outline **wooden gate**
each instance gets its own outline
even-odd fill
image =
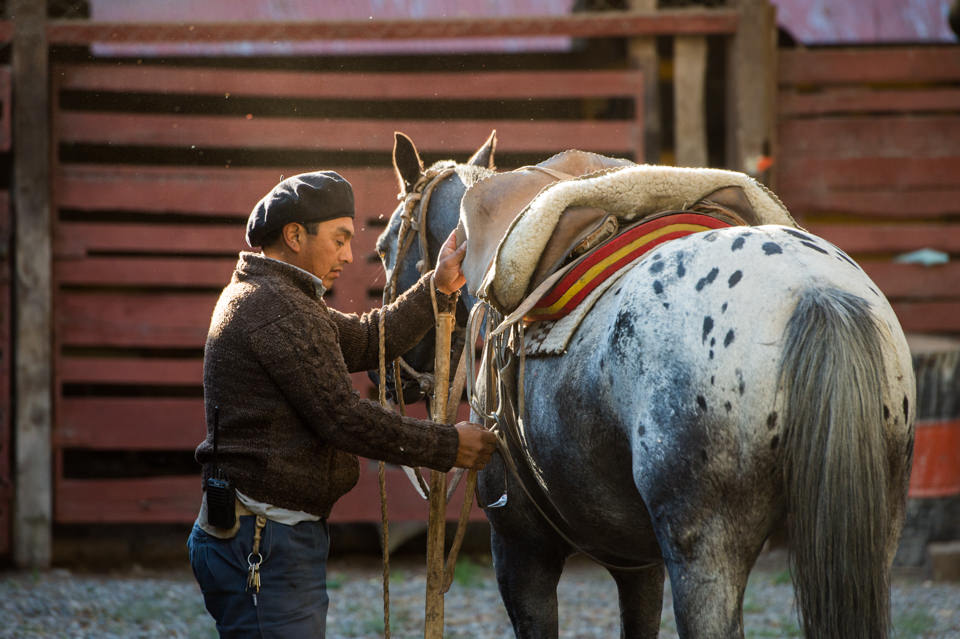
[[[55,521],[62,523],[121,522],[186,522],[194,519],[199,503],[199,470],[191,454],[205,433],[201,384],[202,350],[212,308],[242,249],[245,218],[255,202],[282,177],[314,168],[338,169],[354,186],[357,210],[355,261],[330,295],[329,303],[340,310],[361,311],[378,302],[383,279],[373,242],[396,203],[396,180],[389,165],[394,129],[410,134],[427,158],[452,157],[464,161],[496,127],[500,157],[517,162],[545,157],[562,148],[587,148],[626,157],[643,157],[642,73],[628,70],[518,71],[463,73],[332,73],[130,64],[63,65],[53,68],[55,163],[54,177],[55,375]],[[359,487],[336,506],[334,521],[377,521],[376,476],[366,464]],[[392,519],[423,519],[427,509],[399,475],[390,482]],[[598,116],[597,104],[626,107],[615,117]],[[354,382],[371,393],[364,374]]]

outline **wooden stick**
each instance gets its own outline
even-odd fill
[[[427,552],[427,571],[424,639],[442,639],[444,624],[444,553],[446,514],[446,473],[431,470]],[[435,382],[432,416],[435,421],[446,421],[446,407],[448,395],[451,335],[455,321],[455,314],[448,312],[438,312],[437,316],[436,329],[436,343],[434,376]]]

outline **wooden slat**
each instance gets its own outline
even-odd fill
[[[953,111],[960,110],[960,90],[951,88],[907,90],[878,90],[865,88],[829,90],[809,93],[781,91],[778,97],[777,109],[779,117],[822,115],[827,114],[879,112],[889,113],[894,112]]]
[[[58,523],[188,523],[195,519],[199,509],[202,492],[199,470],[196,476],[182,477],[178,476],[135,479],[93,480],[60,479],[55,497],[55,518]]]
[[[66,292],[57,297],[57,322],[61,344],[69,346],[133,346],[156,347],[199,347],[204,344],[217,294],[161,294],[129,294]]]
[[[586,71],[525,71],[390,73],[375,72],[351,73],[231,70],[227,69],[181,68],[141,65],[80,65],[56,67],[60,90],[163,93],[219,96],[227,100],[241,97],[373,100],[420,99],[460,100],[530,98],[631,97],[642,91],[643,76],[641,71],[596,70]]]
[[[59,285],[187,287],[200,288],[223,287],[228,283],[237,261],[236,257],[217,259],[123,258],[103,257],[78,260],[62,260],[54,263],[55,278]]]
[[[556,149],[585,147],[599,151],[626,153],[632,151],[632,123],[628,121],[474,121],[453,120],[441,123],[423,120],[391,121],[354,119],[348,120],[333,120],[227,116],[128,114],[111,114],[88,112],[62,112],[57,121],[57,136],[61,143],[82,143],[112,145],[260,149],[266,148],[306,150],[381,151],[392,149],[395,130],[402,130],[416,140],[420,151],[471,152],[491,129],[498,129],[498,149],[507,152],[541,151],[553,153]]]
[[[872,49],[862,47],[813,51],[800,49],[779,51],[779,82],[783,85],[810,84],[887,83],[895,82],[910,83],[960,80],[960,45],[944,45],[925,47],[891,47]]]
[[[562,16],[513,16],[506,18],[480,18],[269,22],[175,23],[112,23],[71,20],[48,21],[47,36],[52,43],[85,45],[97,42],[232,42],[274,40],[281,34],[284,41],[355,39],[394,40],[449,38],[565,36],[580,37],[603,37],[647,35],[702,34],[733,34],[738,22],[736,11],[719,9],[706,10],[684,9],[643,13],[637,12],[586,13]]]
[[[199,471],[197,476],[160,477],[140,479],[90,480],[64,479],[60,481],[56,500],[56,519],[58,523],[188,523],[194,521],[200,506],[201,492]],[[379,521],[379,504],[376,469],[366,463],[358,485],[335,505],[329,521],[338,523]],[[391,521],[425,521],[425,505],[398,468],[389,467],[387,471],[388,504]],[[462,496],[462,488],[450,501],[447,512],[448,520],[455,520],[459,513]],[[470,520],[483,521],[485,516],[474,503]]]
[[[808,120],[802,119],[782,121],[779,127],[780,143],[784,153],[836,158],[871,157],[956,157],[960,142],[960,118],[948,116],[881,116],[865,118],[844,116]]]
[[[57,207],[83,211],[130,211],[191,213],[209,215],[247,216],[254,206],[281,178],[316,169],[305,167],[265,169],[242,168],[162,167],[149,166],[135,167],[115,165],[67,165],[58,166],[55,185]],[[397,181],[392,169],[351,167],[345,168],[331,167],[350,181],[354,189],[357,214],[360,219],[390,213],[396,205]],[[392,148],[392,144],[382,149],[386,158]],[[478,148],[484,137],[474,142]]]
[[[61,383],[171,385],[181,386],[202,384],[202,370],[203,364],[201,359],[167,358],[134,358],[82,357],[62,356],[59,363],[58,376]]]
[[[244,228],[241,224],[192,226],[167,224],[101,223],[85,223],[61,222],[58,226],[54,253],[59,256],[84,256],[91,252],[111,252],[179,253],[184,254],[199,253],[203,254],[218,253],[235,256],[238,250],[248,249],[243,240]]]
[[[941,303],[933,302],[894,302],[893,307],[905,332],[930,333],[960,333],[960,302],[945,302]]]
[[[940,224],[919,224],[901,225],[879,224],[840,224],[814,223],[806,226],[809,231],[832,242],[851,254],[872,252],[881,253],[892,252],[897,253],[906,252],[925,247],[949,253],[960,253],[960,230],[956,225]]]
[[[960,262],[927,267],[922,265],[885,262],[860,261],[860,265],[876,283],[888,298],[909,299],[943,298],[960,301]],[[960,316],[955,319],[956,328],[960,331]]]
[[[909,190],[911,191],[874,189],[864,190],[820,190],[797,188],[783,188],[779,190],[780,197],[790,210],[797,214],[819,212],[843,213],[874,217],[913,219],[940,217],[960,212],[960,184],[956,187],[947,189],[934,188]]]
[[[789,154],[781,159],[782,175],[779,184],[780,189],[857,188],[904,189],[950,187],[960,186],[960,146],[955,155],[943,157],[842,157],[799,155]]]
[[[54,433],[55,444],[62,447],[85,448],[103,450],[192,450],[203,440],[206,431],[203,400],[199,398],[193,399],[159,398],[66,398],[61,399],[58,425]]]

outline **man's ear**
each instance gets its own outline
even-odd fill
[[[281,239],[286,248],[295,253],[299,253],[301,248],[301,243],[304,233],[303,227],[299,223],[292,222],[285,225],[281,231]]]

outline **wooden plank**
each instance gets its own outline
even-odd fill
[[[585,13],[562,16],[514,16],[503,18],[479,18],[271,22],[173,23],[115,23],[69,20],[48,21],[47,36],[52,43],[83,45],[98,42],[223,42],[276,40],[280,33],[285,41],[358,39],[389,40],[449,38],[565,36],[580,37],[624,37],[641,35],[708,34],[733,34],[737,29],[738,17],[735,11],[716,9],[708,10],[683,9],[646,12]]]
[[[905,332],[928,333],[960,333],[960,302],[894,302],[892,306]]]
[[[778,96],[777,110],[780,118],[802,116],[851,113],[873,113],[941,111],[960,111],[960,89],[949,88],[933,89],[875,89],[867,87],[859,87],[819,91],[810,93],[805,92],[781,91]]]
[[[781,188],[779,195],[788,208],[798,215],[817,212],[842,213],[885,218],[898,218],[916,220],[923,218],[936,218],[960,212],[960,185],[954,188],[945,189],[941,188],[914,189],[909,191],[872,189],[868,190],[820,190],[797,188]]]
[[[16,15],[12,52],[12,88],[17,98],[12,111],[13,136],[17,141],[13,156],[13,199],[16,203],[15,298],[14,370],[16,415],[13,535],[13,560],[18,567],[43,568],[49,566],[52,555],[52,508],[53,494],[50,438],[53,419],[53,394],[52,307],[50,172],[50,106],[48,44],[45,36],[46,4],[27,0],[14,0],[7,8],[11,15]]]
[[[242,216],[246,217],[258,201],[282,178],[318,168],[297,167],[273,169],[139,166],[135,167],[115,165],[59,165],[56,175],[56,206],[81,211],[141,211],[158,213],[173,212],[188,214]],[[392,168],[330,167],[345,177],[353,186],[357,213],[360,218],[388,215],[396,205],[397,183]],[[392,147],[392,143],[382,149],[386,157]]]
[[[94,480],[62,479],[59,483],[56,501],[56,522],[64,524],[83,523],[188,523],[195,519],[200,506],[202,492],[199,470],[197,475],[187,477],[177,476],[130,479]]]
[[[81,292],[72,291],[59,294],[57,302],[57,320],[59,340],[65,346],[133,346],[156,347],[202,347],[205,341],[217,294],[161,293],[156,294]]]
[[[939,188],[957,186],[960,182],[960,148],[957,148],[957,155],[944,157],[838,157],[789,154],[781,159],[783,169],[779,183],[781,189],[787,190],[826,189],[864,189],[868,188],[909,190],[919,188]]]
[[[57,256],[83,256],[97,252],[152,253],[209,254],[216,253],[233,256],[240,250],[248,249],[243,238],[245,230],[241,224],[194,225],[62,222],[57,227],[55,250]]]
[[[192,450],[204,439],[206,431],[203,399],[149,398],[66,398],[61,399],[59,423],[54,432],[54,444],[59,447],[107,450]]]
[[[197,476],[160,477],[136,479],[62,480],[57,494],[56,522],[63,523],[188,523],[195,520],[202,496],[199,471]],[[362,471],[358,485],[335,505],[329,521],[338,523],[355,522],[378,522],[380,517],[376,470],[368,463]],[[392,466],[387,469],[388,506],[391,521],[425,521],[425,503],[414,491],[400,469]],[[448,510],[448,519],[455,520],[462,502],[462,488],[451,500]],[[475,504],[471,514],[472,521],[485,521],[485,516]]]
[[[127,65],[66,65],[55,68],[62,91],[73,91],[170,93],[219,96],[226,100],[242,97],[372,100],[422,99],[462,100],[532,98],[631,97],[642,91],[643,75],[639,70],[440,72],[343,72],[256,71],[208,68],[181,68],[133,64]]]
[[[395,131],[402,130],[416,141],[421,151],[466,152],[475,150],[476,141],[495,128],[498,132],[498,150],[506,152],[540,151],[551,152],[565,148],[587,148],[598,151],[632,152],[631,136],[633,124],[629,121],[514,121],[452,120],[442,123],[421,120],[391,121],[355,119],[346,120],[228,116],[171,115],[80,112],[65,112],[58,117],[56,133],[60,142],[129,146],[162,146],[211,148],[328,150],[345,151],[382,151],[392,148]]]
[[[106,357],[90,357],[62,356],[59,361],[58,376],[60,382],[64,384],[78,383],[97,384],[138,384],[155,386],[164,385],[186,386],[202,384],[202,359],[168,358]],[[64,403],[63,410],[67,411],[68,406]],[[77,401],[67,399],[66,402]]]
[[[852,254],[872,252],[877,253],[897,253],[906,252],[926,247],[949,253],[960,253],[960,226],[947,224],[836,224],[819,222],[806,225],[809,231],[832,242],[847,252]]]
[[[921,300],[930,299],[960,300],[960,262],[929,266],[860,260],[860,265],[888,298],[894,298],[902,300],[913,299]],[[955,322],[960,329],[960,316]]]
[[[106,257],[56,261],[54,267],[55,279],[59,285],[171,287],[200,288],[223,287],[228,283],[238,260],[234,257],[219,259],[121,258]]]
[[[697,36],[677,36],[674,40],[674,76],[675,146],[676,162],[677,166],[701,167],[707,165],[706,104],[704,100],[707,56],[707,43],[705,38]]]
[[[815,51],[800,49],[780,51],[779,76],[781,85],[814,84],[900,83],[916,83],[960,80],[960,45],[944,45],[940,46],[866,48],[858,47],[819,50]]]
[[[960,118],[952,116],[888,116],[862,117],[841,116],[829,118],[788,120],[780,122],[779,129],[782,148],[791,154],[812,155],[831,158],[878,157],[956,157],[960,142]]]

